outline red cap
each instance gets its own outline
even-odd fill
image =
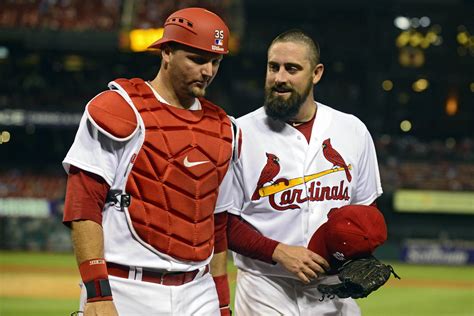
[[[332,209],[328,214],[328,221],[319,227],[312,237],[309,243],[308,248],[326,259],[333,269],[338,267],[347,260],[366,256],[372,254],[375,249],[386,241],[387,237],[387,229],[383,214],[376,207],[361,205],[347,205],[347,206]]]
[[[163,37],[149,46],[149,48],[161,48],[162,44],[169,42],[175,42],[206,51],[219,54],[227,54],[228,50],[229,30],[224,21],[219,16],[212,12],[202,8],[186,8],[177,11],[170,15],[165,22],[164,27],[164,32]]]

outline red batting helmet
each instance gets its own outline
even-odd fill
[[[309,243],[308,248],[326,259],[334,270],[347,260],[366,256],[372,254],[375,249],[386,241],[387,237],[387,229],[383,214],[376,207],[360,205],[349,205],[333,209],[328,213],[328,218],[327,222],[321,225],[313,235]]]
[[[228,54],[228,49],[229,29],[221,18],[212,12],[202,8],[187,8],[176,11],[167,18],[164,27],[164,33],[162,38],[148,47],[151,48],[161,48],[161,45],[168,42],[175,42],[199,49],[219,54]]]

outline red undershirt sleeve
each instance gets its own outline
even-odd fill
[[[214,249],[214,253],[219,253],[224,251],[227,250],[227,235],[226,233],[228,217],[227,212],[221,212],[223,213],[218,213],[214,215],[215,224],[214,227],[215,230],[214,235],[215,240]]]
[[[272,259],[273,253],[279,242],[264,236],[239,216],[229,214],[227,224],[228,227],[227,234],[228,245],[229,249],[250,258],[259,260],[271,264],[276,264]]]
[[[68,227],[72,221],[81,220],[91,220],[101,225],[102,223],[102,210],[110,187],[102,177],[75,167],[71,165],[68,177],[64,209],[63,222]]]

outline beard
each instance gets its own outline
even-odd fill
[[[211,78],[207,78],[203,79],[204,83],[199,85],[195,85],[193,84],[190,91],[192,95],[193,96],[197,98],[204,97],[206,94],[207,88],[212,82],[214,78],[215,77],[209,77]]]
[[[277,120],[285,122],[289,121],[297,115],[302,105],[308,96],[312,86],[312,82],[309,82],[305,89],[300,93],[289,87],[284,85],[268,87],[265,88],[265,97],[264,106],[266,114],[271,118]],[[286,91],[290,92],[290,96],[286,99],[282,96],[272,94],[275,91]]]
[[[200,97],[204,97],[206,93],[206,89],[205,88],[193,87],[191,89],[191,93],[194,97],[198,98]]]

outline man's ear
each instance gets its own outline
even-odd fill
[[[170,57],[172,53],[173,50],[172,49],[169,45],[164,44],[162,47],[161,52],[162,60],[165,64],[169,63]]]
[[[313,85],[316,85],[320,80],[323,74],[324,70],[324,65],[320,63],[315,66],[313,76]]]

